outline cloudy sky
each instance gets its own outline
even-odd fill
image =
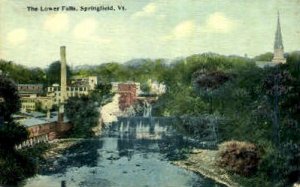
[[[112,0],[53,0],[49,1],[43,0],[0,0],[0,58],[28,66],[46,67],[52,62],[59,59],[59,47],[63,45],[67,46],[67,60],[70,65],[97,64],[114,61],[119,62],[124,62],[134,58],[173,58],[186,56],[197,53],[212,52],[228,55],[243,55],[247,53],[250,57],[273,50],[274,36],[276,27],[277,11],[280,10],[283,38],[285,51],[300,50],[300,0],[241,0],[237,1],[231,0]],[[84,12],[80,11],[72,12],[68,11],[50,12],[29,12],[26,6],[43,7],[73,6],[78,7],[100,6],[112,5],[117,9],[118,4],[124,6],[127,11],[90,11]]]

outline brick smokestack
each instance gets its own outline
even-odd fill
[[[58,120],[59,122],[63,122],[64,116],[64,105],[65,101],[67,98],[67,83],[66,66],[66,48],[65,46],[61,46],[60,48],[61,66],[61,75],[60,94],[61,92],[60,99],[60,104],[59,109]]]

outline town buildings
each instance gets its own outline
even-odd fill
[[[46,97],[38,95],[42,93],[42,86],[38,84],[36,85],[22,85],[18,86],[19,91],[23,105],[32,110],[28,113],[26,110],[21,112],[19,115],[15,115],[14,118],[15,120],[26,127],[30,134],[29,139],[17,146],[19,148],[25,146],[30,146],[36,143],[55,139],[63,134],[67,131],[71,129],[71,125],[68,121],[68,119],[64,117],[64,104],[68,97],[67,94],[67,86],[66,65],[66,61],[65,46],[60,47],[61,63],[61,78],[60,93],[58,103],[59,110],[54,114],[49,112],[52,107],[53,102],[49,102],[55,97],[48,96]],[[46,103],[47,114],[36,112],[32,112],[34,108],[32,104],[38,101]]]
[[[21,100],[21,111],[34,111],[39,108],[44,110],[51,109],[54,105],[58,105],[60,100],[61,94],[61,89],[59,84],[54,84],[50,86],[45,90],[42,84],[17,84],[18,89]],[[76,77],[71,79],[71,84],[66,87],[66,98],[79,96],[88,95],[90,91],[94,90],[97,84],[97,76],[90,76],[88,77],[82,77],[80,78]]]
[[[77,77],[71,78],[71,84],[66,86],[66,99],[70,97],[82,96],[87,95],[91,92],[90,91],[94,90],[97,84],[97,77],[95,76],[90,76],[88,77],[83,77],[79,78]],[[47,96],[53,98],[53,104],[58,105],[60,100],[61,94],[61,89],[59,85],[60,84],[53,84],[52,86],[48,87],[47,88]]]
[[[43,94],[43,85],[41,84],[17,84],[17,88],[18,92],[21,97],[24,96],[22,97],[30,96],[34,94],[36,95],[40,95]]]
[[[57,112],[48,113],[46,114],[38,112],[31,112],[29,113],[25,112],[17,115],[12,116],[19,124],[24,125],[27,129],[29,133],[29,138],[25,141],[16,147],[19,148],[29,146],[31,146],[37,143],[50,141],[56,138],[61,136],[65,132],[71,129],[71,125],[68,120],[69,119],[64,119],[63,123],[60,123],[57,121],[58,117]]]

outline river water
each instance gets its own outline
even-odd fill
[[[57,187],[61,186],[61,181],[65,181],[67,187],[87,186],[96,187],[198,187],[203,186],[207,187],[214,186],[221,186],[213,181],[204,177],[171,164],[170,160],[182,158],[184,150],[182,148],[191,146],[182,136],[175,132],[173,128],[162,121],[154,118],[121,118],[118,122],[114,123],[105,130],[99,138],[85,140],[65,151],[57,158],[48,160],[46,164],[42,164],[39,170],[39,174],[35,177],[28,179],[25,185],[27,187]]]

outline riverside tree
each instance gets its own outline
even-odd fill
[[[15,146],[19,144],[28,138],[28,133],[25,127],[20,125],[13,121],[12,114],[18,111],[20,106],[20,102],[19,97],[17,93],[17,89],[15,84],[9,79],[6,76],[0,75],[0,96],[1,100],[0,105],[0,114],[4,116],[2,116],[2,122],[0,125],[0,180],[0,184],[16,184],[17,182],[34,175],[35,171],[35,167],[33,163],[26,157],[21,154],[15,150]]]

